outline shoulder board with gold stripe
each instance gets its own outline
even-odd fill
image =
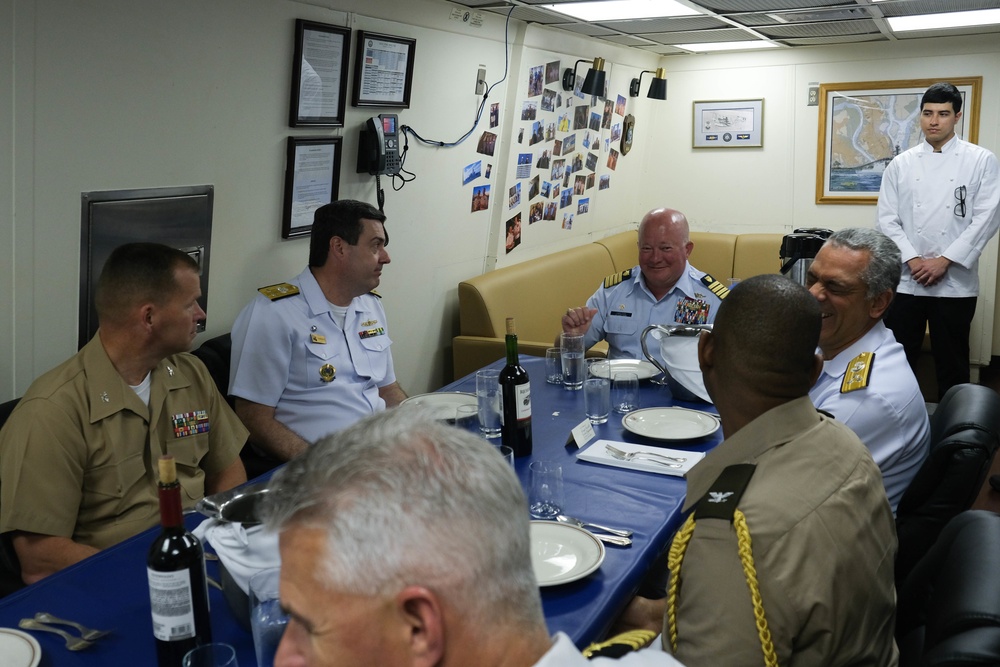
[[[281,283],[259,288],[258,291],[267,298],[273,301],[299,294],[299,288],[289,283]]]
[[[609,288],[619,284],[625,280],[629,279],[631,277],[632,269],[627,269],[618,273],[607,276],[604,281],[604,288]]]
[[[709,290],[715,294],[720,299],[725,299],[729,293],[729,289],[719,281],[714,279],[711,275],[707,274],[701,278],[701,282],[707,286]]]
[[[372,290],[368,293],[380,299],[382,298],[380,294],[373,290]]]
[[[845,373],[840,392],[843,394],[865,388],[869,385],[875,354],[872,352],[863,352],[849,362]]]
[[[606,641],[599,643],[594,643],[585,648],[582,653],[586,658],[591,659],[600,657],[607,658],[619,658],[630,653],[641,649],[651,644],[658,634],[649,630],[633,630],[615,636]]]

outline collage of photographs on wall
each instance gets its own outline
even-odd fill
[[[514,184],[508,190],[505,250],[508,254],[521,244],[522,219],[527,219],[528,225],[548,221],[558,224],[565,230],[572,229],[575,217],[586,215],[590,209],[593,189],[603,190],[611,188],[611,173],[601,174],[598,181],[598,168],[603,163],[610,172],[616,169],[620,151],[612,147],[621,137],[626,98],[619,94],[615,99],[583,94],[580,90],[584,77],[580,72],[573,93],[561,90],[561,61],[528,67],[525,99],[521,102],[520,123],[515,125],[517,144]],[[483,158],[464,167],[463,185],[472,185],[471,213],[487,211],[490,204],[492,163]],[[490,129],[482,132],[476,152],[492,159],[496,146],[500,111],[498,102],[490,106]]]

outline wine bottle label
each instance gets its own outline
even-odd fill
[[[169,572],[162,572],[147,568],[152,615],[153,633],[156,638],[162,641],[174,641],[195,637],[195,624],[190,573],[186,569]]]
[[[530,388],[530,383],[525,383],[520,385],[515,385],[516,411],[517,419],[520,420],[530,419],[531,415]]]

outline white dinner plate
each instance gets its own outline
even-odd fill
[[[587,531],[575,526],[548,521],[531,521],[530,527],[532,564],[539,586],[544,587],[572,582],[587,576],[599,568],[605,557],[605,549],[603,543]]]
[[[635,434],[653,439],[674,441],[698,438],[712,434],[720,427],[719,419],[714,415],[700,411],[677,407],[642,408],[626,414],[621,420],[625,429]]]
[[[606,364],[593,364],[591,367],[592,376],[606,378],[618,372],[631,372],[636,373],[637,377],[640,381],[652,378],[661,372],[650,362],[645,360],[627,359],[615,359],[606,361]]]
[[[456,410],[460,405],[477,405],[477,398],[475,394],[462,392],[436,392],[416,395],[403,400],[400,404],[410,404],[428,408],[435,419],[446,420],[455,420]]]
[[[39,664],[42,654],[40,646],[34,637],[22,631],[9,628],[0,628],[0,656],[3,656],[2,664],[6,667],[35,667]]]

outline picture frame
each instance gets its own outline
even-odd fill
[[[693,148],[762,148],[763,144],[762,128],[764,99],[753,99],[716,101],[694,101],[693,106]]]
[[[409,108],[413,79],[416,39],[359,30],[356,42],[356,50],[352,102],[354,107],[386,107]]]
[[[294,50],[290,96],[289,126],[294,127],[339,127],[344,126],[348,78],[351,32],[350,28],[297,19],[295,23]]]
[[[338,199],[342,154],[342,137],[298,137],[290,136],[287,141],[285,167],[284,198],[281,237],[286,239],[310,235],[315,209]]]
[[[963,96],[962,114],[955,133],[972,143],[977,143],[982,81],[982,76],[976,77],[895,80],[821,84],[819,92],[819,121],[816,180],[816,204],[876,204],[883,170],[895,155],[919,144],[923,139],[920,123],[920,99],[928,87],[940,81],[949,81],[961,91]]]

